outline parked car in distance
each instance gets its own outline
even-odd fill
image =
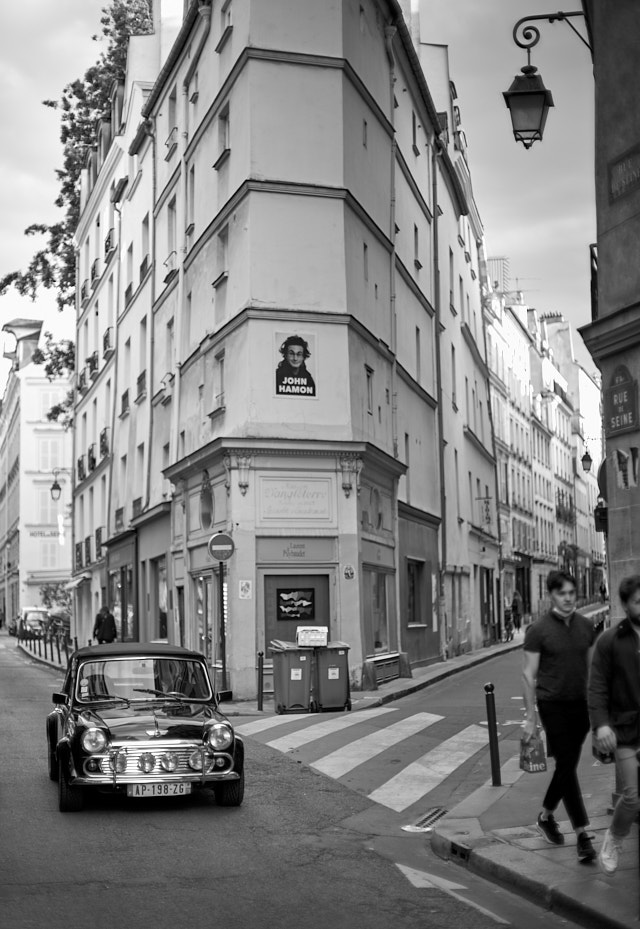
[[[20,638],[41,638],[45,633],[48,625],[49,617],[49,613],[47,609],[43,607],[27,607],[22,609],[18,626],[18,634]]]
[[[9,635],[13,635],[13,636],[17,635],[17,631],[18,627],[19,617],[16,616],[9,620],[8,627],[8,631]]]
[[[79,812],[89,791],[117,793],[134,798],[185,796],[197,790],[212,790],[219,806],[240,806],[244,795],[244,744],[218,706],[217,696],[213,690],[205,658],[201,653],[165,643],[114,643],[80,648],[70,656],[62,690],[53,694],[54,710],[47,716],[46,725],[49,778],[58,783],[58,804],[60,812]]]

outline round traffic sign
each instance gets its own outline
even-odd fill
[[[230,536],[224,533],[216,533],[210,539],[208,543],[208,551],[212,558],[218,561],[226,561],[233,555],[235,548],[233,540]]]

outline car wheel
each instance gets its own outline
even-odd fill
[[[236,744],[235,761],[234,768],[241,776],[238,780],[226,782],[214,785],[213,791],[217,804],[221,806],[240,806],[242,802],[244,794],[244,746],[239,740]]]
[[[214,786],[214,794],[216,802],[219,806],[232,807],[239,807],[242,802],[244,794],[244,770],[240,776],[239,780],[221,783]]]
[[[59,812],[77,812],[82,810],[84,805],[84,792],[82,788],[69,785],[68,772],[61,759],[58,764],[58,790]]]
[[[51,726],[48,726],[47,737],[48,769],[49,778],[54,782],[58,780],[59,774],[57,758],[53,745],[53,741],[52,736],[53,734]]]

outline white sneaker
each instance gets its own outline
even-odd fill
[[[614,836],[608,828],[605,833],[603,842],[598,857],[598,861],[603,871],[608,874],[612,874],[617,870],[619,862],[619,857],[622,846],[622,839]]]

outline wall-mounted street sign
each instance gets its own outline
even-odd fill
[[[604,390],[604,406],[605,410],[604,421],[606,437],[637,430],[639,425],[638,414],[638,398],[637,381],[632,378],[627,368],[622,365],[615,370],[609,387]]]
[[[235,548],[233,540],[230,536],[224,533],[216,533],[210,539],[208,543],[208,549],[209,553],[214,560],[221,561],[226,561],[233,555]]]

